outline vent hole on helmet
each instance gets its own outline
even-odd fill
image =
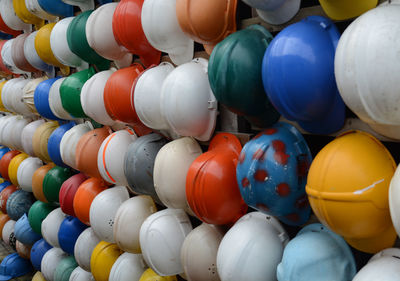
[[[324,228],[322,227],[319,228],[322,230],[324,230]]]
[[[272,218],[270,216],[266,216],[266,219],[269,220]]]

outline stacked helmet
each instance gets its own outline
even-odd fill
[[[33,137],[36,130],[37,129],[45,122],[42,118],[38,120],[34,121],[25,126],[21,134],[21,140],[23,151],[32,156],[35,156],[33,149]]]
[[[36,108],[35,101],[35,93],[36,89],[40,83],[48,79],[46,76],[45,76],[34,79],[32,79],[24,86],[23,91],[22,100],[23,98],[23,103],[19,103],[22,111],[23,109],[24,115],[37,115],[38,113],[38,109]]]
[[[400,183],[399,185],[400,170],[398,166],[394,175],[391,180],[389,190],[389,199],[390,215],[392,219],[393,224],[398,235],[400,236],[400,214],[397,207],[400,201]]]
[[[24,244],[28,245],[32,245],[37,241],[41,239],[41,235],[35,232],[30,225],[28,218],[28,217],[25,213],[16,223],[14,229],[14,233],[17,240]]]
[[[60,144],[63,137],[65,133],[75,125],[75,123],[74,122],[70,122],[60,126],[55,130],[53,132],[50,136],[48,142],[48,152],[51,159],[56,165],[64,167],[68,167],[67,166],[62,160],[60,148]]]
[[[12,146],[19,150],[23,150],[22,142],[22,138],[21,138],[23,130],[30,122],[31,121],[30,119],[19,116],[16,120],[13,127],[11,127],[8,133],[10,138],[12,138],[10,140],[12,144]]]
[[[77,6],[83,11],[92,10],[95,8],[94,5],[94,0],[60,0],[63,2],[70,5]],[[108,1],[110,0],[105,0]]]
[[[258,0],[242,0],[247,4],[253,8],[255,8],[258,15],[261,19],[271,24],[278,25],[286,23],[296,15],[300,8],[301,0],[270,0],[266,1]]]
[[[33,136],[32,142],[33,144],[33,150],[35,155],[45,162],[49,162],[52,160],[51,159],[48,153],[48,140],[53,131],[58,127],[58,123],[54,121],[52,122],[46,122],[40,125],[36,130]]]
[[[176,276],[160,276],[150,268],[143,273],[143,274],[139,280],[140,281],[176,281],[178,280]]]
[[[64,220],[67,216],[61,210],[61,208],[57,208],[48,214],[48,215],[43,221],[41,227],[41,232],[43,236],[43,237],[46,241],[47,242],[54,247],[56,247],[60,248],[59,240],[58,237],[58,233],[61,225]]]
[[[38,271],[33,275],[32,280],[33,281],[46,281],[46,280],[43,275],[40,271]]]
[[[37,52],[35,48],[35,39],[38,32],[39,31],[35,31],[35,32],[29,34],[24,43],[24,55],[28,62],[35,68],[48,73],[54,73],[54,67],[48,64],[41,59]]]
[[[5,243],[9,246],[16,250],[15,247],[16,239],[14,233],[14,229],[16,222],[15,220],[10,220],[6,222],[3,228],[2,234],[2,238]]]
[[[44,10],[48,13],[52,15],[63,17],[68,17],[73,15],[73,7],[69,5],[68,5],[60,0],[37,0],[42,8]]]
[[[0,216],[0,238],[2,238],[2,232],[5,225],[10,219],[11,218],[7,215],[3,213],[1,213]]]
[[[113,265],[109,277],[109,281],[132,280],[139,280],[143,273],[147,269],[147,265],[145,263],[141,254],[124,253],[119,257]]]
[[[14,0],[5,0],[0,2],[0,9],[1,17],[6,25],[10,28],[14,30],[22,30],[29,31],[30,29],[30,25],[26,23],[23,22],[17,15],[14,8],[13,1]]]
[[[1,49],[1,59],[3,63],[8,70],[14,74],[24,74],[25,72],[17,67],[12,57],[12,46],[15,39],[11,39],[6,41]],[[5,2],[0,2],[3,3]]]
[[[30,35],[26,33],[20,35],[13,40],[11,54],[12,52],[12,59],[14,62],[17,68],[27,72],[36,72],[39,70],[37,69],[31,65],[25,56],[24,50],[25,40]],[[24,2],[24,0],[16,0],[18,1],[14,1],[14,3],[19,2]]]
[[[59,202],[59,192],[63,183],[74,174],[70,168],[64,168],[57,166],[48,171],[44,178],[43,183],[43,191],[46,198],[49,202]]]
[[[20,165],[25,159],[29,157],[28,155],[24,153],[19,153],[21,154],[16,155],[10,162],[8,169],[8,172],[11,183],[17,186],[19,186],[18,180],[17,177],[17,172]]]
[[[96,236],[98,235],[96,235],[91,227],[90,227],[86,229],[81,233],[76,241],[74,249],[74,255],[77,262],[81,268],[87,271],[91,271],[90,265],[90,261],[92,253],[95,247],[100,243],[101,239]]]
[[[48,202],[43,192],[43,184],[44,178],[48,171],[56,166],[53,162],[48,164],[43,166],[37,169],[34,173],[32,177],[32,191],[35,197],[39,200],[43,202]]]
[[[71,275],[73,271],[78,265],[75,260],[76,259],[72,256],[68,256],[68,257],[63,258],[57,266],[56,271],[55,269],[54,279],[58,281],[58,280],[63,281],[69,281]]]
[[[34,202],[34,197],[32,193],[28,192],[18,189],[10,195],[7,201],[6,206],[7,213],[10,217],[12,219],[16,220],[16,221],[29,211],[30,208]]]
[[[64,213],[72,216],[76,216],[73,207],[73,203],[75,195],[81,183],[82,183],[88,178],[82,173],[78,173],[80,174],[73,175],[62,184],[59,194],[59,200],[61,208]]]
[[[360,0],[352,1],[351,3],[345,0],[319,0],[320,3],[325,13],[331,18],[335,20],[345,20],[353,18],[359,16],[364,13],[373,8],[377,6],[378,0]]]
[[[70,281],[93,281],[94,279],[91,273],[86,271],[80,267],[78,265],[72,272],[70,276]]]
[[[1,177],[7,180],[9,180],[8,167],[12,159],[20,153],[22,153],[16,150],[12,150],[4,154],[4,155],[0,160],[0,171]]]
[[[29,210],[28,214],[28,218],[30,225],[34,231],[38,234],[41,234],[41,227],[43,220],[57,207],[51,204],[42,202],[38,200],[34,203],[33,204]]]
[[[104,241],[101,241],[94,249],[90,261],[91,271],[96,281],[108,281],[109,276],[113,265],[122,253],[120,249],[118,248],[116,244],[112,244]]]
[[[49,102],[49,93],[52,86],[60,77],[55,77],[57,78],[53,78],[45,80],[39,83],[36,88],[34,92],[34,105],[38,113],[45,118],[55,120],[59,119],[55,116],[51,110]]]
[[[52,248],[53,247],[44,240],[45,239],[40,239],[32,246],[30,255],[30,259],[32,263],[32,264],[36,270],[41,270],[41,263],[42,259],[46,252]]]
[[[56,269],[58,265],[62,260],[68,256],[68,255],[59,248],[55,247],[47,251],[43,257],[41,263],[41,271],[43,275],[47,281],[55,281],[54,277]]]
[[[58,233],[58,239],[60,246],[61,249],[67,253],[71,255],[73,255],[76,242],[79,236],[87,227],[86,225],[81,222],[76,218],[71,216],[67,216],[63,221],[60,226]]]
[[[7,255],[2,261],[0,265],[0,278],[4,280],[8,280],[16,278],[23,275],[27,274],[33,270],[32,266],[28,260],[21,257],[20,257],[18,253],[14,253]]]
[[[25,23],[29,24],[33,24],[38,28],[39,28],[44,25],[44,20],[29,11],[26,5],[25,0],[13,0],[13,4],[14,10],[17,16]]]
[[[50,14],[42,8],[40,4],[39,5],[39,0],[25,0],[26,6],[29,11],[40,18],[50,21],[54,21],[57,20],[57,16],[55,15]],[[59,1],[54,1],[57,2]]]
[[[3,34],[4,33],[8,34],[12,36],[17,36],[22,33],[22,31],[18,31],[13,29],[6,25],[6,24],[2,18],[1,13],[0,14],[0,30]],[[1,50],[1,46],[0,48]]]
[[[73,120],[74,118],[72,115],[65,110],[62,104],[62,101],[60,93],[60,90],[61,84],[68,78],[64,77],[55,81],[52,85],[49,92],[49,105],[51,110],[54,115],[61,119],[69,120]]]
[[[28,245],[24,244],[17,240],[16,243],[16,250],[20,257],[24,258],[29,260],[30,257],[31,245]]]

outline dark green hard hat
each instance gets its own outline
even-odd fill
[[[64,168],[57,166],[48,171],[44,178],[43,183],[43,192],[48,202],[59,202],[59,192],[62,185],[67,179],[73,175],[72,169],[68,168]]]
[[[39,234],[41,234],[41,226],[42,222],[47,216],[50,212],[56,208],[56,206],[48,203],[45,203],[41,201],[36,201],[31,207],[29,210],[28,214],[28,218],[30,225],[35,232]]]

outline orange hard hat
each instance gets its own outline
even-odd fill
[[[178,22],[183,32],[185,33],[195,41],[203,44],[207,53],[211,54],[213,48],[217,43],[221,41],[230,34],[236,32],[236,18],[237,0],[176,0],[176,11]],[[199,11],[203,11],[200,14]]]
[[[228,133],[219,133],[210,142],[209,150],[196,158],[189,168],[186,180],[186,196],[190,207],[199,219],[206,223],[219,225],[224,224],[231,224],[235,222],[247,212],[247,206],[241,196],[239,188],[236,179],[236,168],[240,152],[242,148],[240,143],[236,136]]]
[[[2,237],[2,232],[3,228],[7,221],[9,221],[11,219],[7,214],[1,213],[0,216],[0,237]]]
[[[112,132],[108,126],[104,126],[104,127],[92,130],[86,133],[80,138],[76,148],[76,165],[77,169],[87,175],[92,177],[101,178],[101,175],[98,169],[97,158],[98,152],[103,142]]]
[[[90,222],[90,207],[92,202],[97,195],[101,192],[108,188],[107,184],[104,180],[97,178],[89,178],[80,184],[74,198],[73,202],[73,206],[74,212],[77,218],[82,222],[90,226],[89,220]]]
[[[8,168],[11,161],[15,156],[21,153],[21,152],[16,150],[12,150],[8,152],[0,159],[0,173],[3,179],[10,180],[8,172]]]
[[[14,185],[10,185],[8,186],[0,192],[0,207],[1,211],[5,214],[7,213],[6,208],[8,199],[11,194],[18,190],[18,189],[19,188]]]
[[[37,199],[41,201],[46,203],[48,202],[43,192],[43,181],[45,176],[49,170],[55,167],[55,163],[50,163],[48,164],[43,166],[37,169],[34,173],[32,177],[32,190],[35,197]]]

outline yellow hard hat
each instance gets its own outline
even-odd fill
[[[4,183],[5,180],[4,179],[0,177],[0,184]],[[0,213],[1,215],[1,211]]]
[[[176,276],[160,276],[156,273],[150,268],[144,272],[139,280],[140,281],[176,281],[178,280]]]
[[[350,19],[356,17],[377,6],[378,0],[319,0],[322,7],[324,11],[331,19],[338,20],[343,20]]]
[[[1,94],[3,87],[7,82],[9,80],[5,80],[5,81],[0,82],[0,111],[7,112],[9,111],[4,107],[1,97]]]
[[[33,276],[32,281],[46,281],[46,280],[40,271],[37,271],[35,275]]]
[[[29,157],[29,155],[25,153],[20,153],[11,160],[9,165],[8,168],[8,172],[10,179],[11,183],[17,186],[18,186],[17,174],[18,168],[22,162],[24,160]]]
[[[58,126],[58,122],[54,121],[52,122],[46,122],[39,126],[35,131],[32,142],[33,146],[33,150],[35,155],[40,158],[45,162],[51,162],[51,159],[48,153],[47,145],[48,141],[49,138],[52,133]]]
[[[94,249],[91,256],[90,265],[93,276],[96,281],[108,281],[109,275],[111,271],[113,265],[118,258],[123,252],[119,249],[117,245],[103,241],[101,241]]]
[[[396,165],[390,153],[381,142],[371,135],[360,131],[350,131],[341,135],[324,147],[317,155],[311,165],[307,180],[306,190],[312,209],[319,220],[333,231],[342,236],[353,247],[361,251],[369,253],[376,253],[393,245],[396,238],[396,233],[390,217],[388,197],[389,185],[396,169]]]
[[[51,32],[54,27],[56,23],[49,23],[40,28],[37,33],[35,39],[35,48],[40,58],[45,62],[52,65],[59,67],[63,73],[65,75],[69,74],[69,67],[62,64],[57,60],[52,51],[50,43],[50,38]]]
[[[13,5],[16,15],[24,22],[29,24],[33,24],[35,25],[37,29],[43,26],[44,24],[44,20],[31,13],[27,8],[25,2],[25,0],[13,0]]]

